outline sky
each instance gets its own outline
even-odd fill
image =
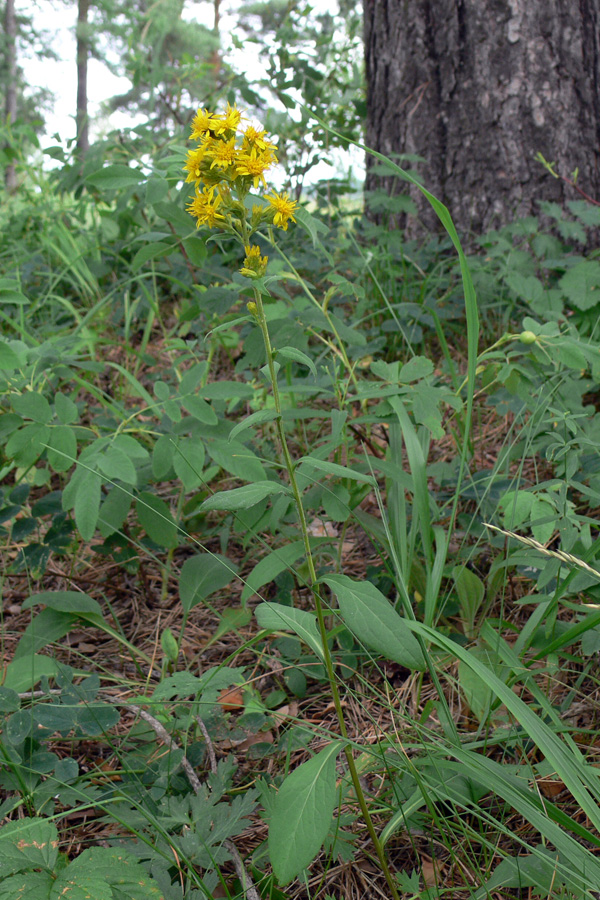
[[[59,4],[51,3],[37,3],[31,10],[37,27],[48,31],[52,38],[51,45],[59,59],[42,61],[33,56],[19,59],[29,85],[49,87],[54,97],[53,109],[46,111],[47,133],[40,138],[42,149],[54,145],[58,142],[63,142],[75,136],[76,77],[75,62],[75,29],[77,14],[76,4]],[[98,119],[103,101],[129,88],[129,80],[115,76],[105,64],[95,59],[90,59],[88,67],[88,105],[92,126],[92,137],[97,130],[125,129],[132,126],[132,119],[124,112],[111,113],[110,119]],[[350,161],[357,175],[362,163],[362,156],[357,152],[347,155],[341,152],[334,168],[321,163],[310,175],[311,182],[333,175],[337,168],[344,170]],[[194,18],[209,27],[213,24],[212,2],[188,2],[184,10],[184,18]],[[227,43],[227,35],[234,31],[237,17],[230,12],[236,8],[235,0],[221,3],[220,27],[224,48]],[[255,73],[259,63],[254,52],[249,60],[241,50],[232,50],[227,56],[229,62],[240,71],[251,66]],[[337,0],[313,0],[312,6],[320,11],[336,13]]]

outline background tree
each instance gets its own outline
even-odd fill
[[[16,21],[14,0],[6,0],[4,21],[5,39],[5,111],[7,126],[14,125],[17,114],[17,73],[16,50]],[[5,167],[5,185],[8,192],[15,191],[17,181],[14,161],[10,160]]]
[[[417,167],[428,188],[448,205],[460,229],[481,232],[512,217],[536,212],[536,200],[564,201],[578,196],[572,187],[552,177],[536,159],[537,153],[556,163],[556,171],[568,177],[577,168],[579,185],[591,196],[600,200],[600,0],[531,0],[527,3],[508,0],[422,0],[408,4],[395,0],[365,0],[364,9],[367,91],[367,144],[383,153],[420,154],[427,164]],[[437,227],[436,217],[416,190],[411,193],[423,225]],[[381,185],[371,158],[368,162],[367,189]],[[402,189],[396,179],[385,177],[382,185],[389,194]]]

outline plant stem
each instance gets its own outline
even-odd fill
[[[311,550],[307,521],[295,472],[295,466],[290,453],[283,426],[281,401],[278,386],[272,347],[260,291],[255,288],[256,319],[262,333],[273,394],[276,417],[275,421],[284,461],[298,514],[309,574],[310,583],[318,624],[329,685],[342,737],[346,743],[344,750],[352,782],[364,820],[392,896],[394,900],[400,900],[396,885],[387,863],[382,845],[379,839],[369,811],[349,742],[349,738],[328,641],[323,604],[317,585],[318,580]]]

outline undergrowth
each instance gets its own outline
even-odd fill
[[[600,209],[578,200],[565,209],[540,203],[540,214],[484,236],[465,255],[446,209],[430,196],[445,232],[422,243],[408,242],[384,220],[406,208],[406,197],[377,198],[380,225],[355,208],[342,183],[297,205],[282,193],[262,196],[267,165],[250,166],[275,145],[260,132],[253,157],[190,158],[180,139],[137,162],[139,147],[108,143],[82,168],[68,160],[51,173],[31,172],[0,212],[5,240],[0,255],[0,439],[4,665],[0,690],[0,898],[294,898],[595,897],[600,889],[598,743],[600,424],[598,416],[600,264],[597,253],[581,250],[600,223]],[[237,126],[232,111],[196,122],[196,139],[235,143]]]

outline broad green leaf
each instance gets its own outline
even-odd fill
[[[320,659],[324,660],[323,648],[314,613],[270,602],[261,602],[255,610],[255,616],[260,627],[272,631],[281,631],[288,630],[293,632],[310,647]]]
[[[32,654],[61,639],[80,623],[76,615],[51,609],[45,609],[40,612],[27,626],[20,639],[14,654],[14,659],[27,658]]]
[[[22,306],[29,305],[30,301],[26,296],[19,291],[1,288],[0,291],[0,307],[7,305],[11,305]]]
[[[319,235],[325,236],[329,233],[329,229],[321,220],[314,217],[303,207],[298,207],[294,213],[297,223],[310,235],[314,248],[320,245],[324,248],[319,239]]]
[[[74,514],[77,527],[84,541],[91,540],[95,532],[99,512],[101,496],[101,477],[94,471],[87,469],[82,471],[77,487],[74,505]]]
[[[98,457],[98,466],[105,475],[112,481],[121,481],[129,485],[135,486],[137,483],[137,474],[136,469],[129,455],[117,446],[111,445]]]
[[[433,362],[428,358],[421,356],[415,356],[401,367],[398,377],[399,382],[404,384],[416,381],[426,377],[433,373],[434,367]]]
[[[337,596],[342,619],[359,641],[389,659],[409,669],[424,670],[426,665],[419,643],[409,629],[407,620],[402,618],[380,591],[372,583],[356,581],[344,575],[331,575],[322,579]]]
[[[270,495],[281,493],[291,494],[290,488],[283,484],[270,481],[263,481],[227,491],[218,492],[204,501],[199,508],[203,511],[212,510],[225,510],[248,509]]]
[[[83,851],[58,878],[65,877],[61,887],[56,886],[52,896],[52,900],[70,899],[70,893],[65,889],[71,878],[77,882],[91,875],[98,879],[98,883],[119,890],[117,896],[127,898],[127,900],[163,900],[164,896],[158,885],[141,864],[121,848],[110,848],[96,847]],[[86,900],[84,893],[76,900]],[[97,900],[104,900],[104,895],[100,894]],[[110,899],[114,896],[112,892],[107,895]],[[93,900],[97,897],[92,895]]]
[[[246,481],[253,482],[265,481],[267,477],[264,467],[256,455],[243,444],[235,441],[215,440],[207,444],[209,454],[216,463],[231,474]]]
[[[187,612],[214,592],[221,589],[231,582],[237,572],[237,567],[226,558],[215,554],[202,553],[186,560],[182,567],[179,579],[180,600],[183,608]]]
[[[59,874],[52,888],[49,900],[115,900],[111,885],[107,882],[102,874],[81,871],[73,873],[70,866]]]
[[[47,424],[52,418],[52,410],[48,401],[42,394],[35,392],[27,392],[12,398],[12,405],[15,412],[24,418],[28,418],[40,424]]]
[[[29,656],[11,661],[7,666],[3,686],[20,693],[30,690],[38,683],[43,676],[52,677],[58,673],[58,663],[50,657],[39,655]]]
[[[279,348],[277,348],[276,357],[282,357],[302,364],[308,367],[312,374],[317,378],[317,369],[312,359],[308,355],[294,347],[286,346]]]
[[[130,493],[124,490],[120,486],[116,485],[111,488],[103,501],[99,511],[98,526],[101,535],[105,538],[117,531],[121,528],[126,518],[132,503],[132,497]]]
[[[8,822],[0,829],[0,873],[13,874],[28,868],[42,868],[53,869],[58,856],[58,835],[56,827],[53,822],[43,818],[31,817]],[[15,867],[18,863],[20,868]]]
[[[202,475],[205,458],[205,448],[203,442],[196,438],[185,438],[178,442],[174,450],[172,462],[175,473],[182,483],[186,492],[190,492],[203,483]]]
[[[310,456],[306,456],[299,459],[298,472],[305,475],[312,468],[340,478],[345,478],[375,486],[375,480],[373,476],[361,473],[347,467]]]
[[[476,574],[464,566],[456,566],[451,570],[459,600],[462,616],[467,626],[465,630],[469,640],[474,636],[472,632],[475,620],[484,598],[485,586]]]
[[[213,400],[252,399],[255,393],[255,389],[251,385],[244,382],[222,381],[209,384],[202,388],[202,396],[207,400]]]
[[[152,469],[154,477],[158,480],[165,480],[169,475],[173,466],[174,457],[176,453],[176,443],[171,435],[165,434],[158,438],[154,446],[152,456]]]
[[[21,360],[17,354],[5,340],[0,340],[0,371],[13,371],[21,366]]]
[[[228,441],[232,441],[239,434],[247,429],[273,420],[277,418],[277,414],[276,410],[259,410],[245,418],[234,427],[229,434]]]
[[[305,554],[304,541],[296,540],[270,552],[256,564],[246,580],[241,597],[242,602],[245,603],[253,593],[257,593],[262,586],[272,581],[282,572],[294,565]]]
[[[102,619],[102,610],[97,601],[87,594],[83,592],[62,590],[64,591],[46,591],[35,594],[26,599],[22,605],[22,609],[30,609],[40,604],[58,611],[79,615],[94,616]]]
[[[191,393],[186,395],[181,396],[181,401],[183,406],[192,417],[205,424],[210,425],[218,425],[218,417],[212,406],[201,397],[196,394]]]
[[[72,428],[67,425],[60,425],[51,429],[48,442],[47,455],[49,464],[54,471],[58,473],[67,472],[76,461],[77,455],[77,442],[75,434]]]
[[[581,310],[585,311],[600,303],[600,264],[597,260],[584,259],[568,270],[561,278],[558,284],[564,295],[571,304]]]
[[[52,875],[48,872],[26,872],[3,879],[0,883],[0,900],[35,900],[49,900],[53,882]]]
[[[178,547],[178,532],[176,524],[171,514],[170,509],[165,501],[153,494],[145,491],[140,493],[136,501],[136,509],[139,521],[150,539],[160,546],[169,549]]]
[[[336,773],[336,759],[343,745],[336,740],[311,759],[294,770],[284,781],[275,799],[273,811],[270,821],[268,842],[269,854],[277,880],[282,885],[286,885],[311,863],[319,851],[329,830],[337,800]]]
[[[138,184],[143,180],[144,176],[141,171],[122,164],[114,164],[102,168],[91,174],[86,178],[86,182],[97,188],[107,190],[115,190],[130,187]]]

